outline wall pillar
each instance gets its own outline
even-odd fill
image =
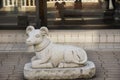
[[[28,0],[28,6],[31,6],[31,0]]]
[[[10,4],[9,5],[9,0],[7,0],[7,5],[5,6],[9,6]]]
[[[12,5],[15,6],[15,3],[14,5],[15,0],[12,0]]]
[[[26,0],[24,0],[24,5],[26,8]]]
[[[35,6],[35,0],[33,0],[33,6]]]
[[[5,4],[5,0],[3,0],[3,7],[7,6]]]
[[[36,0],[36,28],[38,28],[38,29],[42,26],[47,26],[47,0]]]
[[[18,0],[16,0],[16,6],[18,6]]]

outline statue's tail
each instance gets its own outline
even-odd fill
[[[75,52],[74,59],[75,57],[74,61],[75,63],[80,64],[85,64],[86,63],[88,58],[87,59],[87,54],[86,53],[83,49],[79,49]]]

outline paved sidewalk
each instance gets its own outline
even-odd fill
[[[95,64],[97,69],[96,74],[96,76],[91,79],[81,79],[81,80],[116,80],[120,80],[120,51],[96,51],[88,50],[85,52],[87,52],[89,60],[93,61]],[[25,63],[30,62],[31,57],[35,54],[34,53],[24,52],[2,52],[1,50],[0,55],[0,80],[25,80],[23,76],[23,71],[24,65]],[[79,78],[75,80],[80,80]]]

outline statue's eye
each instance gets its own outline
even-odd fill
[[[41,36],[38,34],[34,36],[37,38],[39,38]]]

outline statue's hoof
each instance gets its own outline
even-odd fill
[[[24,71],[24,77],[29,80],[33,80],[44,79],[69,79],[84,78],[90,78],[94,76],[95,74],[96,69],[94,63],[90,61],[88,61],[85,66],[81,67],[73,68],[55,68],[47,69],[49,68],[43,69],[32,69],[31,64],[32,63],[29,63],[25,64]],[[60,63],[59,67],[63,67],[62,63],[61,65]]]

